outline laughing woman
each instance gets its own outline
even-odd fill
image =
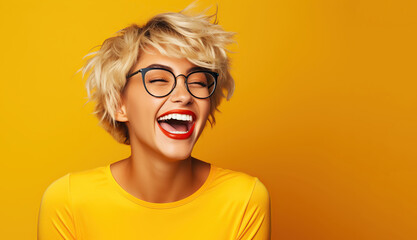
[[[207,121],[214,125],[214,113],[223,98],[229,99],[233,93],[234,83],[229,71],[229,63],[226,46],[232,42],[233,33],[227,32],[211,20],[213,16],[188,15],[181,12],[158,14],[142,26],[132,25],[120,30],[116,36],[106,39],[99,50],[91,54],[83,69],[84,74],[88,73],[87,90],[90,99],[95,102],[95,113],[102,127],[118,141],[131,146],[131,155],[127,158],[95,169],[69,173],[56,180],[45,190],[40,207],[38,227],[38,239],[95,239],[99,240],[116,239],[197,239],[201,240],[258,239],[270,239],[271,229],[269,193],[263,183],[256,177],[240,172],[222,168],[195,158],[191,156],[194,145],[201,134]]]

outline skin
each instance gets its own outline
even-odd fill
[[[160,203],[174,202],[190,196],[202,186],[208,177],[210,164],[191,157],[192,149],[203,130],[209,114],[210,104],[210,99],[196,99],[187,90],[182,76],[177,79],[177,86],[171,94],[162,98],[157,98],[148,94],[143,85],[141,73],[130,78],[123,94],[121,104],[116,115],[116,119],[127,124],[129,132],[131,145],[131,156],[112,164],[110,168],[113,176],[120,186],[132,195],[147,202]],[[172,139],[163,134],[157,125],[157,117],[172,109],[184,109],[193,111],[197,117],[194,131],[188,139]],[[187,75],[191,68],[196,66],[184,58],[176,58],[164,56],[153,48],[149,53],[143,52],[132,72],[153,64],[169,66],[175,75],[183,74]]]

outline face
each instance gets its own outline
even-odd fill
[[[185,159],[190,156],[193,148],[198,138],[203,130],[209,114],[210,106],[210,98],[202,99],[195,98],[187,91],[185,83],[185,77],[181,76],[177,77],[177,84],[173,91],[167,96],[159,98],[150,95],[146,90],[142,80],[142,73],[138,73],[129,79],[122,97],[122,104],[116,117],[117,121],[126,122],[128,127],[132,151],[136,148],[139,151],[165,158],[172,161]],[[131,72],[134,72],[142,68],[153,67],[162,67],[171,70],[176,77],[181,74],[186,75],[191,71],[197,67],[186,59],[169,57],[160,54],[156,49],[150,52],[142,52],[138,62]]]

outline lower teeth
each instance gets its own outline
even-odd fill
[[[169,133],[178,134],[184,134],[188,132],[189,131],[185,132],[177,131],[173,131]]]

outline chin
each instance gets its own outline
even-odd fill
[[[160,149],[161,154],[167,159],[171,161],[179,161],[184,160],[190,157],[193,149],[193,145],[192,147],[188,146],[178,146],[173,145],[169,146],[166,146],[162,148],[164,149]]]
[[[186,159],[190,157],[191,156],[191,152],[183,153],[175,152],[173,153],[164,153],[164,157],[165,156],[167,160],[174,162],[175,161],[181,161]]]

